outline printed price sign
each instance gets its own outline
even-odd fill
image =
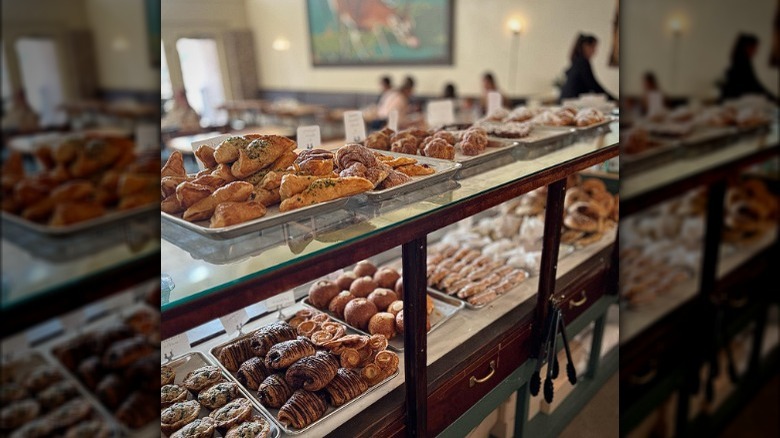
[[[398,110],[391,110],[388,116],[388,122],[387,124],[389,129],[390,129],[397,132],[398,130],[398,123],[399,115]]]
[[[316,125],[310,126],[301,126],[297,128],[297,142],[299,148],[309,150],[319,148],[321,145],[321,140],[320,127]]]
[[[188,337],[185,332],[168,339],[161,341],[161,354],[165,361],[166,362],[172,360],[173,358],[188,352],[190,349],[190,345]]]
[[[452,124],[455,122],[453,100],[439,100],[429,102],[427,108],[427,122],[430,127],[435,127]]]
[[[265,306],[268,311],[272,311],[286,307],[294,304],[295,302],[294,295],[293,291],[288,291],[265,300]]]
[[[223,141],[231,136],[231,134],[225,134],[213,137],[204,140],[194,141],[191,144],[191,146],[193,153],[196,152],[199,147],[203,145],[207,145],[213,148],[216,148]],[[205,168],[204,164],[196,156],[196,160],[200,170],[204,170]]]
[[[68,313],[59,317],[60,323],[66,330],[71,330],[80,328],[84,324],[85,320],[85,314],[83,310],[80,309],[73,312]]]
[[[240,310],[219,318],[227,334],[230,335],[240,330],[249,318],[246,309],[240,309]]]
[[[487,98],[487,113],[489,114],[498,109],[502,107],[502,98],[500,92],[489,92]]]
[[[346,111],[344,114],[345,140],[349,143],[354,142],[362,142],[366,137],[365,122],[364,124],[363,116],[361,111]]]

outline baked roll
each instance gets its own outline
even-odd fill
[[[188,401],[177,403],[167,408],[161,412],[161,431],[167,435],[170,435],[196,419],[197,419],[201,408],[200,404],[195,400]]]
[[[219,351],[218,356],[219,361],[227,369],[232,372],[236,372],[244,362],[254,356],[253,352],[250,345],[251,337],[247,337],[230,344],[226,345]]]
[[[266,366],[271,369],[282,369],[288,367],[303,357],[311,356],[315,355],[316,351],[313,343],[308,339],[304,337],[299,337],[296,339],[282,342],[272,346],[266,355],[265,362]]]
[[[258,397],[263,406],[274,408],[279,408],[290,398],[294,391],[294,390],[287,382],[283,373],[276,373],[268,376],[260,385],[258,389]]]
[[[239,398],[232,401],[220,408],[214,411],[209,415],[215,422],[216,427],[220,429],[228,429],[249,419],[252,415],[252,406],[250,401],[245,398]]]
[[[220,382],[202,391],[198,395],[198,402],[203,406],[210,409],[217,409],[242,396],[239,388],[237,384],[232,382]]]
[[[270,436],[271,430],[269,422],[258,416],[256,416],[251,419],[229,429],[225,437],[228,438],[265,438]]]
[[[317,391],[323,388],[334,378],[339,367],[339,360],[328,352],[320,351],[313,355],[301,358],[291,365],[287,370],[285,374],[285,380],[294,388],[302,388],[309,391]]]
[[[277,416],[278,421],[288,427],[298,429],[302,429],[322,417],[327,409],[326,401],[318,394],[299,389],[295,391],[288,401],[281,407]]]
[[[267,209],[261,202],[255,201],[248,201],[244,202],[223,202],[216,207],[210,221],[210,227],[213,228],[225,227],[245,222],[265,216]]]
[[[196,393],[212,385],[223,381],[223,375],[217,366],[205,366],[192,371],[183,380],[182,385],[191,391],[196,392]]]
[[[352,370],[340,368],[334,378],[328,384],[325,388],[325,391],[329,396],[331,404],[337,407],[342,405],[353,399],[368,390],[368,383],[362,377],[359,372]]]
[[[213,438],[216,427],[215,422],[211,417],[203,417],[195,420],[189,423],[174,433],[170,438]]]
[[[250,342],[250,347],[256,356],[264,358],[272,346],[284,341],[293,340],[297,338],[297,333],[295,329],[285,322],[276,322],[258,329],[252,336]]]
[[[237,372],[237,377],[240,383],[253,390],[257,390],[260,384],[270,373],[262,358],[257,357],[253,357],[243,363]]]

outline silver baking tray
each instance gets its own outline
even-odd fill
[[[384,155],[395,157],[407,157],[416,159],[419,164],[426,164],[435,170],[435,174],[412,177],[411,181],[401,185],[381,190],[372,190],[365,192],[369,199],[376,201],[381,201],[420,189],[422,187],[428,187],[434,184],[451,179],[462,165],[457,162],[416,155],[412,155],[388,151],[376,151]]]
[[[652,138],[651,141],[657,145],[640,153],[629,154],[621,152],[620,156],[621,174],[624,176],[631,176],[640,173],[649,169],[657,167],[675,160],[681,156],[681,143],[677,140],[672,140],[660,138]]]
[[[99,217],[65,226],[51,226],[30,221],[19,216],[3,211],[0,216],[4,224],[12,224],[23,228],[29,231],[40,234],[53,237],[63,237],[87,231],[90,232],[96,229],[112,226],[129,219],[154,212],[159,211],[159,205],[153,203],[151,204],[131,209],[119,211],[111,211]]]
[[[175,383],[179,384],[188,373],[198,368],[205,366],[209,366],[220,365],[209,360],[206,356],[199,352],[193,351],[173,359],[169,362],[161,364],[172,367],[176,370]],[[242,395],[252,403],[254,414],[264,418],[269,424],[271,428],[270,438],[278,438],[280,435],[280,431],[275,421],[270,418],[267,412],[261,409],[258,403],[247,391],[244,387],[236,382],[241,390]],[[201,410],[198,418],[203,418],[209,415],[211,411],[207,408],[201,406]],[[224,377],[229,381],[233,380],[229,373],[225,373],[226,370],[220,366],[223,371]],[[216,430],[214,437],[218,437],[225,436]],[[160,434],[165,438],[166,434]]]
[[[351,200],[360,198],[364,195],[360,194],[350,197],[340,198],[281,213],[276,205],[269,207],[264,217],[225,227],[215,228],[209,228],[209,221],[188,222],[177,215],[161,212],[161,218],[171,223],[211,239],[221,240],[234,238],[242,235],[259,231],[279,225],[302,220],[343,208]]]
[[[471,156],[463,154],[456,149],[456,152],[454,161],[461,164],[461,170],[465,170],[502,157],[510,157],[513,149],[519,144],[515,139],[510,139],[495,137],[488,137],[488,145],[484,152],[475,156]],[[453,131],[457,135],[460,131]]]
[[[586,131],[588,131],[607,126],[617,120],[619,119],[614,116],[610,115],[605,115],[605,120],[601,122],[586,126],[580,127],[572,125],[563,126],[547,125],[537,124],[536,127],[553,130],[562,130],[569,131],[573,130],[580,133]]]
[[[684,158],[692,158],[699,157],[701,154],[711,152],[715,150],[730,146],[738,137],[739,131],[736,127],[730,126],[724,127],[701,127],[696,129],[691,133],[680,138],[681,146],[681,153]]]
[[[576,139],[576,130],[572,129],[548,129],[536,126],[527,137],[519,138],[514,140],[519,144],[512,152],[514,157],[519,160],[531,160],[550,153],[568,146],[574,143]]]
[[[280,423],[277,419],[279,409],[270,408],[263,406],[255,396],[256,392],[244,387],[237,379],[235,374],[226,369],[217,358],[222,348],[241,339],[251,336],[251,333],[232,339],[212,348],[209,352],[214,359],[214,362],[237,383],[253,402],[260,409],[266,414],[266,417],[270,417],[278,428],[287,435],[300,435],[305,433],[322,422],[326,419],[358,401],[377,388],[399,375],[401,363],[398,368],[394,373],[375,385],[369,387],[367,391],[339,407],[334,407],[329,404],[328,408],[321,418],[302,429],[296,429],[288,427]],[[348,327],[348,333],[352,329]]]
[[[439,327],[464,307],[463,301],[452,297],[433,294],[431,296],[434,305],[434,309],[430,316],[431,328],[429,334]],[[327,310],[318,309],[311,304],[307,297],[302,300],[302,304],[327,314],[332,319],[341,323],[358,333],[369,336],[370,334],[351,325],[340,319]],[[399,352],[404,352],[404,340],[402,334],[398,334],[389,340],[388,347],[393,350]]]
[[[448,297],[459,302],[464,306],[470,309],[474,310],[482,308],[497,301],[503,297],[511,293],[515,289],[514,287],[503,294],[499,295],[496,299],[487,303],[480,305],[475,305],[468,302],[467,300],[457,297],[457,295],[450,295],[442,291],[429,287],[428,290],[433,296],[437,298],[444,297]],[[514,268],[525,272],[526,278],[523,282],[528,280],[531,276],[526,270],[518,268]]]

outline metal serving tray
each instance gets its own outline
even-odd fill
[[[226,373],[231,376],[232,380],[236,381],[242,389],[260,410],[264,412],[266,417],[270,417],[273,421],[274,425],[287,435],[298,435],[303,434],[346,407],[352,405],[377,388],[396,377],[400,371],[400,366],[394,373],[375,385],[368,388],[367,391],[339,407],[335,407],[329,404],[327,409],[323,416],[304,428],[300,429],[296,429],[288,427],[278,422],[277,417],[279,409],[264,407],[256,397],[256,392],[245,387],[237,380],[236,375],[225,368],[217,358],[222,348],[241,339],[251,336],[250,333],[232,339],[212,348],[209,352],[218,366]],[[348,326],[348,334],[352,329]]]
[[[690,158],[699,157],[701,154],[711,152],[731,145],[738,135],[739,131],[736,127],[730,126],[725,127],[703,127],[696,129],[691,133],[681,138],[681,153],[684,158]]]
[[[176,374],[175,383],[180,384],[188,373],[200,367],[219,365],[212,362],[202,353],[195,351],[183,355],[173,359],[169,362],[161,364],[175,368]],[[270,438],[278,438],[280,435],[280,431],[275,421],[273,421],[265,411],[261,409],[258,403],[247,391],[242,385],[238,384],[242,394],[246,398],[252,403],[254,414],[262,417],[268,422],[271,428]],[[211,410],[202,406],[198,418],[203,418],[209,415]],[[232,381],[233,379],[228,372],[225,376],[226,380]],[[224,435],[217,430],[214,437],[223,437]],[[166,434],[160,434],[165,438]],[[224,373],[225,369],[220,366]]]
[[[442,291],[429,287],[428,290],[434,296],[438,298],[441,297],[447,297],[454,300],[458,301],[464,306],[468,308],[473,310],[480,309],[484,307],[497,301],[503,297],[511,293],[516,288],[513,288],[503,294],[499,295],[496,299],[487,303],[480,305],[475,305],[468,302],[467,300],[459,298],[457,295],[450,295]],[[515,268],[524,272],[526,276],[525,281],[532,276],[525,269]]]
[[[586,131],[588,131],[607,126],[617,120],[619,119],[615,116],[609,115],[605,115],[605,120],[601,122],[586,126],[582,127],[567,125],[569,126],[564,126],[546,125],[538,124],[537,127],[554,130],[572,130],[576,131],[580,133]]]
[[[412,177],[411,181],[401,185],[381,190],[372,190],[365,192],[369,199],[376,201],[381,201],[413,191],[417,190],[422,187],[428,187],[434,184],[451,179],[462,165],[453,161],[415,155],[411,155],[389,151],[376,151],[384,155],[395,157],[408,157],[417,160],[419,164],[425,164],[431,167],[435,170],[435,174]]]
[[[431,297],[434,304],[434,309],[430,316],[431,328],[428,333],[432,332],[453,316],[457,312],[464,307],[464,303],[460,300],[452,297],[433,294]],[[332,319],[341,323],[358,333],[369,336],[369,333],[352,326],[341,319],[335,316],[331,312],[322,309],[318,309],[311,304],[307,297],[302,300],[302,304],[327,314]],[[404,351],[404,342],[402,334],[398,334],[389,340],[389,348],[400,353]]]
[[[531,160],[563,148],[573,144],[576,139],[576,130],[572,128],[568,129],[546,129],[546,127],[537,126],[532,130],[528,136],[522,138],[514,139],[519,145],[512,151],[514,157],[519,160]]]
[[[650,140],[657,145],[640,153],[631,154],[621,153],[620,157],[621,173],[624,176],[631,176],[647,170],[673,161],[681,156],[681,144],[678,140],[656,139],[654,138]]]
[[[3,222],[19,226],[31,232],[53,237],[64,237],[83,232],[91,232],[99,228],[108,227],[135,217],[155,212],[159,210],[159,205],[153,203],[135,208],[121,211],[111,211],[99,217],[69,225],[63,226],[51,226],[38,223],[27,220],[19,216],[4,211],[0,216]]]

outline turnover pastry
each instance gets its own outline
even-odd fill
[[[195,221],[207,219],[213,215],[214,211],[219,204],[226,202],[242,202],[248,200],[254,190],[254,186],[249,183],[241,181],[235,181],[224,186],[216,190],[210,195],[195,203],[184,212],[183,219],[190,221]]]
[[[195,155],[203,164],[205,168],[212,168],[216,167],[218,163],[214,157],[215,149],[210,146],[206,145],[202,145],[195,151]]]
[[[263,406],[274,408],[280,408],[290,397],[293,394],[294,390],[286,380],[284,374],[280,373],[275,373],[267,377],[260,385],[258,389],[258,397]]]
[[[188,401],[177,403],[163,410],[161,414],[161,431],[167,435],[170,435],[174,432],[180,429],[187,424],[197,419],[201,408],[199,403],[195,400]]]
[[[314,181],[309,187],[299,194],[282,201],[279,208],[280,211],[284,212],[326,201],[354,195],[373,189],[374,185],[371,181],[360,177],[342,177],[340,178],[325,178]]]
[[[309,391],[317,391],[325,387],[335,376],[339,366],[339,362],[334,356],[327,352],[320,351],[313,355],[301,358],[289,367],[285,374],[286,381],[294,388],[302,388]]]
[[[288,367],[303,357],[315,355],[316,351],[314,345],[308,338],[298,336],[297,339],[281,342],[271,347],[265,358],[265,363],[268,368],[273,369],[283,369]]]
[[[218,367],[214,366],[204,366],[190,372],[185,378],[182,383],[183,386],[196,393],[214,384],[221,382],[223,378],[222,374]]]
[[[256,201],[247,201],[243,202],[225,202],[218,204],[210,221],[210,227],[213,228],[225,227],[245,222],[265,216],[267,209],[263,203]]]
[[[183,161],[183,154],[179,151],[173,151],[161,170],[161,177],[186,177],[186,173]],[[65,156],[60,156],[58,162],[64,162]],[[61,154],[66,154],[67,152],[63,150]]]
[[[270,165],[286,153],[295,149],[295,142],[283,136],[267,135],[253,140],[244,148],[238,150],[239,156],[236,162],[231,165],[231,172],[237,178],[244,178]]]
[[[302,429],[322,417],[327,409],[327,404],[323,398],[319,394],[300,389],[295,391],[288,401],[280,408],[277,418],[283,425],[297,429]]]
[[[220,408],[214,411],[209,415],[215,422],[216,427],[220,429],[228,429],[241,423],[251,418],[252,416],[252,406],[250,401],[245,398],[237,398]]]
[[[239,159],[239,150],[247,147],[252,140],[247,136],[230,136],[218,145],[215,149],[214,154],[214,158],[217,163],[230,164]]]
[[[295,329],[285,322],[276,322],[258,329],[252,336],[250,342],[250,347],[256,356],[264,358],[272,346],[284,341],[293,340],[297,338],[297,333]]]
[[[341,368],[337,370],[337,374],[325,388],[325,392],[328,394],[331,404],[337,407],[342,405],[353,399],[368,390],[368,384],[358,371]]]

